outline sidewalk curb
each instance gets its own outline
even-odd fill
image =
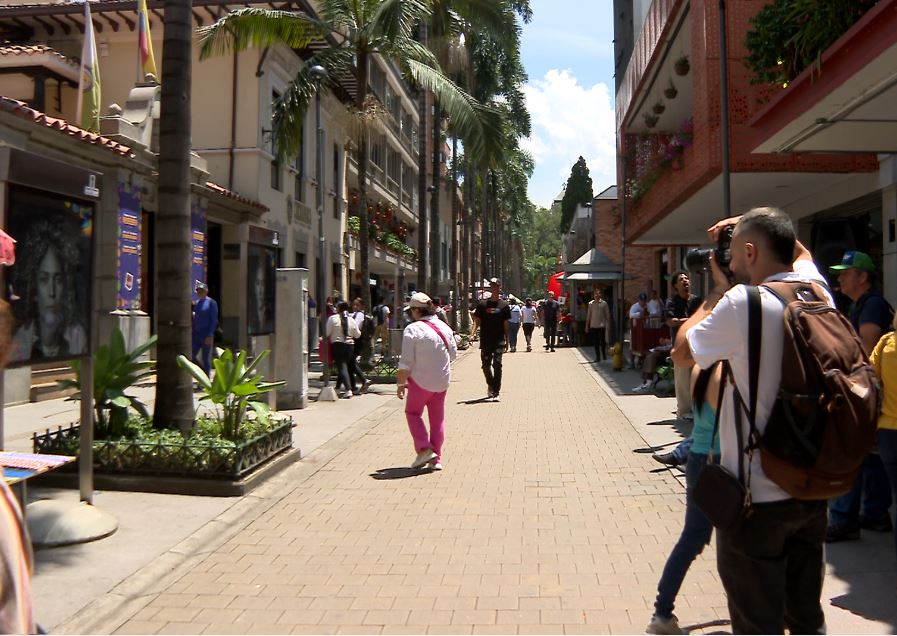
[[[146,606],[195,564],[200,562],[266,511],[292,492],[358,440],[383,423],[402,408],[402,402],[391,401],[352,424],[299,462],[285,469],[270,481],[238,500],[221,514],[172,548],[55,627],[52,632],[63,634],[111,634],[137,612]]]

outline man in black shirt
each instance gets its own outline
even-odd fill
[[[543,304],[543,317],[544,335],[546,342],[543,348],[555,352],[555,343],[557,336],[557,327],[560,310],[560,305],[555,299],[555,293],[550,291],[547,298]]]
[[[490,298],[479,302],[474,312],[474,332],[471,338],[479,328],[482,367],[488,387],[488,400],[495,402],[500,401],[499,394],[501,389],[502,371],[502,354],[508,350],[509,320],[511,315],[510,308],[507,302],[500,299],[501,283],[499,279],[493,277],[490,281]]]
[[[665,308],[666,325],[670,328],[672,342],[675,342],[676,334],[680,326],[697,310],[701,303],[701,298],[690,293],[690,282],[688,274],[681,269],[672,274],[673,295],[668,299]],[[674,366],[674,377],[677,405],[677,417],[681,419],[691,419],[692,403],[690,385],[691,372],[690,368]]]

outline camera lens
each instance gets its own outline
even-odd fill
[[[694,272],[707,271],[710,269],[710,261],[709,261],[711,250],[709,249],[704,249],[692,248],[686,253],[684,261],[687,269]]]

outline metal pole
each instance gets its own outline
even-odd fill
[[[625,297],[626,261],[626,211],[627,207],[626,203],[627,199],[626,184],[626,161],[624,152],[621,168],[622,184],[622,191],[619,196],[620,204],[621,246],[621,263],[620,296],[615,304],[615,308],[618,318],[618,329],[619,337],[618,341],[622,348],[624,343],[625,327],[625,320],[626,316],[623,301]]]
[[[731,205],[729,147],[729,105],[728,72],[727,36],[726,19],[726,0],[719,0],[719,33],[720,61],[721,119],[722,159],[722,176],[724,212],[726,217],[732,217]]]
[[[309,75],[316,88],[315,101],[316,131],[316,203],[318,218],[318,231],[319,235],[316,274],[317,303],[319,318],[321,320],[322,350],[326,336],[325,321],[325,267],[326,241],[324,225],[324,183],[323,130],[321,116],[321,88],[323,81],[326,77],[326,72],[323,67],[316,65],[310,69]],[[330,372],[329,365],[323,365],[323,387],[319,395],[318,400],[331,401],[336,399],[335,393],[330,386]]]
[[[79,479],[80,501],[93,505],[94,484],[93,479],[93,458],[92,447],[94,426],[93,417],[93,357],[89,355],[81,360],[80,373],[81,392],[80,403],[80,438],[79,471]]]
[[[316,203],[318,219],[319,242],[318,249],[317,284],[318,294],[321,299],[321,310],[318,315],[325,318],[323,299],[325,284],[325,275],[324,271],[325,263],[326,241],[324,226],[324,220],[323,171],[323,131],[321,121],[321,112],[320,83],[318,82],[315,100],[316,126]],[[329,369],[324,368],[324,387],[330,386]]]

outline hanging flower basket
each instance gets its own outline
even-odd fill
[[[670,79],[669,85],[663,90],[664,96],[668,99],[674,99],[678,94],[678,90]]]
[[[674,66],[674,70],[677,75],[682,76],[686,76],[690,71],[690,65],[688,56],[683,56],[676,60]]]
[[[658,116],[650,113],[644,113],[643,118],[645,125],[649,128],[653,128],[657,124],[658,120]]]
[[[662,101],[658,101],[652,106],[652,110],[654,114],[658,115],[662,114],[665,110],[665,105]]]

